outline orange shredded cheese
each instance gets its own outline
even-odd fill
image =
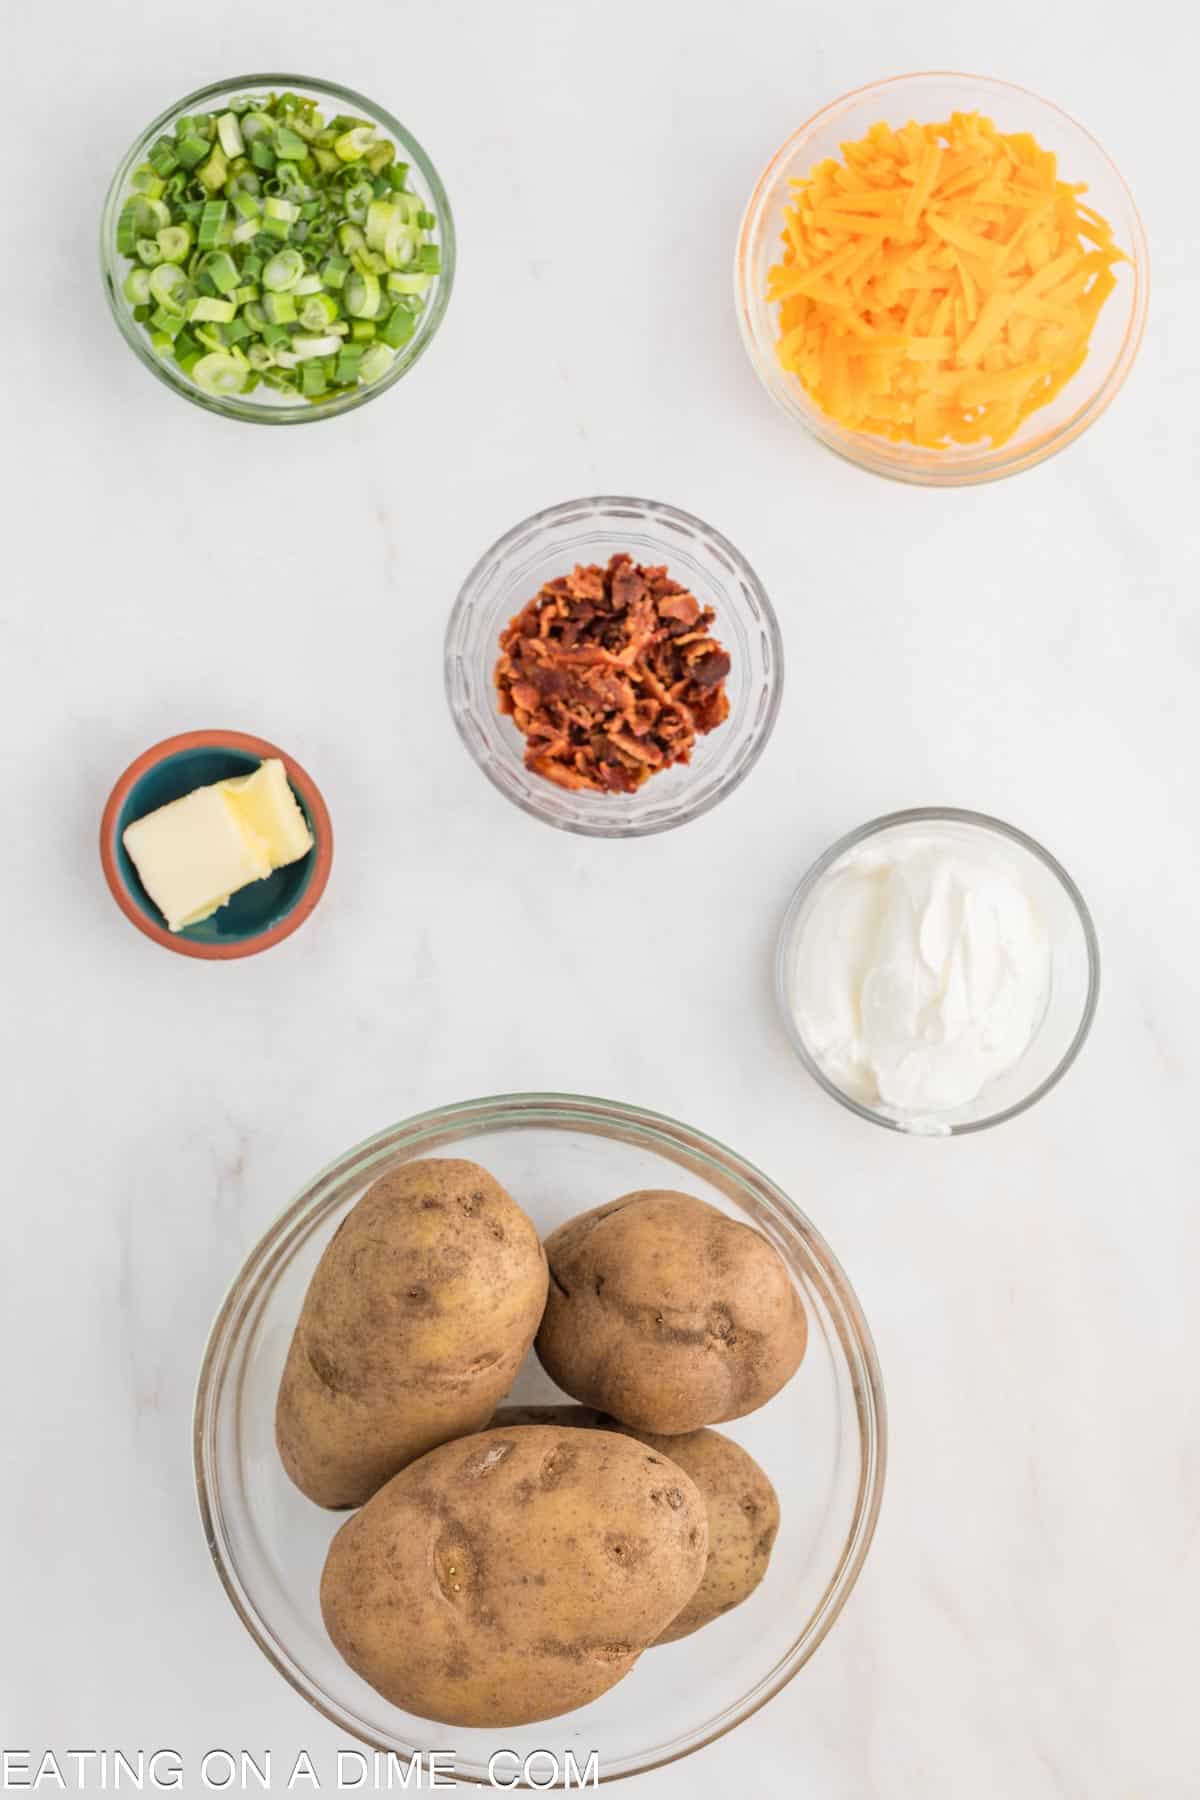
[[[767,298],[779,306],[778,358],[825,413],[846,428],[930,448],[1007,441],[1030,413],[1053,398],[1082,366],[1099,311],[1115,286],[1114,264],[1125,259],[1107,222],[1079,199],[1086,187],[1059,179],[1056,158],[1026,133],[1003,134],[979,113],[955,113],[946,122],[895,129],[881,122],[797,181],[785,213],[782,260],[769,271]]]

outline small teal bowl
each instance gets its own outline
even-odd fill
[[[101,861],[109,887],[126,918],[148,937],[177,953],[205,960],[227,960],[261,953],[294,932],[315,908],[327,884],[333,852],[332,826],[323,797],[307,772],[280,748],[260,738],[237,732],[199,731],[172,737],[146,751],[119,778],[106,805],[101,826]],[[159,910],[144,889],[122,841],[125,829],[134,821],[200,787],[249,773],[267,758],[279,758],[315,841],[308,856],[244,887],[211,917],[177,932],[169,931]]]

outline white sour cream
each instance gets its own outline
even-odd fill
[[[1052,960],[1050,933],[1021,848],[979,831],[946,823],[887,831],[849,851],[822,877],[798,926],[789,972],[791,1006],[803,1041],[831,1081],[855,1100],[916,1118],[949,1112],[974,1100],[986,1085],[1020,1060],[1039,1028],[1048,999]]]

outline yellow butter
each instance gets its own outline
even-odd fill
[[[312,836],[289,785],[282,761],[269,759],[247,777],[233,778],[195,790],[128,825],[121,838],[145,889],[174,933],[209,917],[239,889],[306,855],[313,845]]]
[[[283,866],[307,854],[314,844],[310,831],[289,784],[283,762],[278,759],[269,759],[247,777],[228,779],[220,784],[247,830],[265,843],[272,868]]]

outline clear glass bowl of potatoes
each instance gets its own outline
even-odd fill
[[[340,1731],[402,1765],[442,1752],[441,1769],[464,1781],[568,1786],[590,1761],[602,1780],[635,1775],[684,1757],[739,1725],[795,1677],[839,1616],[867,1555],[881,1501],[886,1455],[885,1399],[869,1329],[846,1277],[816,1227],[766,1175],[697,1129],[623,1103],[568,1095],[525,1094],[470,1101],[412,1118],[350,1151],[313,1180],[265,1234],[237,1276],[212,1330],[200,1375],[195,1421],[196,1480],[203,1523],[218,1575],[241,1622],[282,1676]],[[322,1619],[321,1582],[332,1539],[359,1514],[315,1504],[288,1479],[276,1443],[276,1400],[294,1331],[316,1264],[353,1207],[380,1177],[428,1158],[468,1159],[490,1171],[545,1239],[579,1212],[646,1190],[682,1191],[761,1235],[778,1255],[807,1323],[807,1342],[797,1370],[764,1404],[718,1429],[756,1460],[778,1496],[779,1524],[764,1575],[741,1603],[675,1641],[651,1642],[607,1692],[560,1716],[491,1728],[441,1722],[391,1704],[338,1653]],[[566,1403],[531,1348],[503,1401],[521,1407]],[[423,1653],[419,1622],[413,1620],[412,1655]]]

